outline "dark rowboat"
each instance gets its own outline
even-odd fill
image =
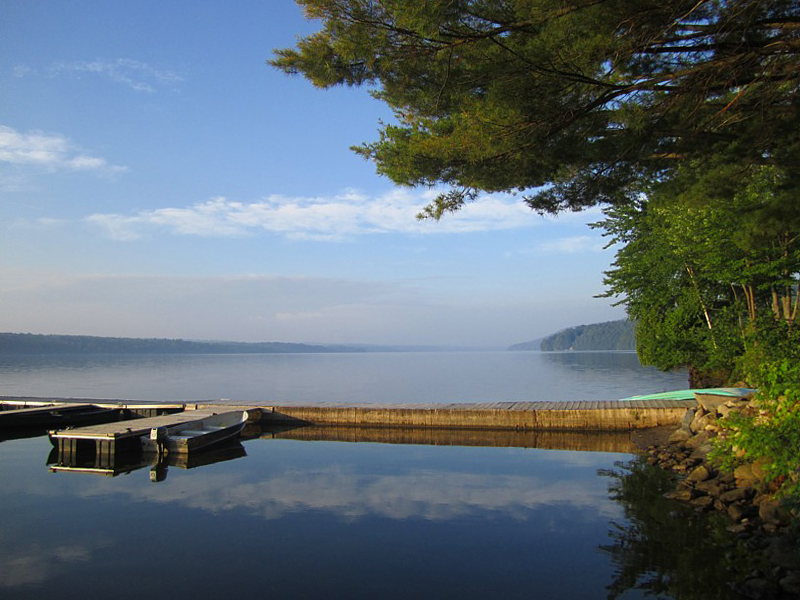
[[[205,418],[173,426],[153,428],[148,436],[141,439],[144,452],[171,453],[183,454],[209,447],[238,436],[248,419],[248,413],[244,411],[233,411],[213,415]]]

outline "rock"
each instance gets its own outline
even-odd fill
[[[737,524],[726,527],[727,531],[737,534],[741,534],[745,532],[749,529],[749,524],[742,522]]]
[[[752,490],[745,488],[737,488],[720,494],[719,498],[721,501],[726,503],[739,502],[749,499],[752,495]]]
[[[689,429],[690,426],[695,414],[696,409],[688,409],[684,415],[680,424],[680,428]]]
[[[768,459],[764,457],[761,457],[752,463],[752,471],[754,476],[760,481],[766,479],[768,467],[770,463]]]
[[[678,429],[670,435],[669,440],[670,443],[678,442],[682,442],[687,440],[692,436],[692,432],[687,429],[680,428]]]
[[[704,430],[706,424],[708,424],[708,413],[703,409],[698,409],[691,423],[689,428],[691,431],[696,433]]]
[[[681,487],[673,491],[664,494],[664,497],[669,499],[687,502],[693,499],[695,495],[695,491],[689,488]]]
[[[752,463],[748,463],[736,467],[734,471],[734,475],[737,487],[742,488],[751,488],[756,486],[759,481],[753,471]]]
[[[708,431],[703,431],[693,436],[686,440],[686,444],[689,448],[693,450],[701,446],[706,443],[708,443],[711,436]]]
[[[706,457],[711,451],[713,447],[710,442],[706,442],[695,449],[690,456],[692,458],[705,459]]]
[[[713,507],[714,499],[713,497],[706,495],[700,496],[691,500],[690,504],[696,508],[702,510],[708,510]]]
[[[755,509],[751,505],[738,503],[728,505],[727,513],[734,522],[739,522],[755,513]]]
[[[796,572],[791,572],[779,581],[780,588],[786,593],[796,595],[800,597],[800,572],[794,571]]]
[[[720,485],[717,480],[708,480],[700,482],[696,485],[696,489],[710,496],[715,497],[719,497],[723,491]]]
[[[721,405],[717,407],[717,413],[720,418],[724,418],[728,416],[732,412],[735,410],[726,403]]]
[[[695,468],[689,475],[687,478],[687,481],[692,482],[701,482],[706,480],[710,478],[710,473],[708,469],[705,465],[701,465]]]
[[[762,520],[765,523],[782,526],[787,525],[791,522],[791,516],[789,512],[782,507],[780,501],[772,499],[766,499],[761,501],[758,511],[759,516]]]
[[[703,393],[695,392],[695,398],[700,406],[706,411],[712,414],[716,413],[720,405],[724,405],[729,399],[731,397],[714,394]]]

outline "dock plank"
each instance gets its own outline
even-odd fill
[[[142,436],[154,428],[161,427],[168,427],[197,420],[227,411],[223,406],[218,409],[209,409],[191,410],[168,415],[108,423],[65,430],[56,430],[49,432],[53,438],[87,439],[119,439],[134,436]]]

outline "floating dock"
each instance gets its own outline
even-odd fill
[[[173,427],[197,421],[226,411],[224,407],[218,407],[214,409],[188,410],[178,413],[147,418],[143,418],[78,428],[52,431],[50,433],[51,440],[56,444],[60,456],[68,457],[89,451],[94,453],[96,464],[100,467],[114,465],[117,453],[141,452],[141,437],[149,435],[152,429]]]
[[[318,425],[373,427],[510,430],[517,431],[624,431],[678,424],[688,408],[697,406],[696,400],[635,400],[627,401],[536,402],[457,403],[447,404],[375,404],[367,405],[319,404],[298,406],[288,405],[275,406],[263,416],[264,421],[276,423],[298,421]]]
[[[0,397],[0,405],[10,402],[41,403],[70,402],[120,408],[145,417],[178,411],[176,424],[189,412],[198,411],[190,418],[199,419],[201,411],[215,412],[241,410],[261,414],[261,422],[272,424],[302,424],[367,427],[533,431],[625,431],[679,424],[687,408],[698,406],[696,400],[644,400],[614,401],[459,403],[436,404],[362,404],[318,403],[299,405],[282,404],[269,406],[218,401],[183,403],[132,402],[123,400],[36,398],[14,398]],[[136,429],[166,426],[173,421],[146,424],[140,419],[113,424]],[[119,441],[131,437],[120,434]]]

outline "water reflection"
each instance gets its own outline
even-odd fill
[[[539,598],[593,598],[609,577],[595,549],[610,518],[621,518],[621,513],[607,497],[604,482],[594,474],[599,467],[612,464],[608,453],[566,452],[515,447],[435,446],[372,443],[308,442],[275,437],[244,441],[249,459],[217,461],[198,469],[172,470],[165,482],[151,486],[141,477],[74,477],[48,474],[41,466],[42,452],[49,449],[46,438],[13,441],[0,446],[0,504],[0,590],[17,598],[36,598],[55,585],[65,597],[97,597],[113,586],[121,597],[140,597],[179,587],[184,595],[211,599],[229,593],[226,582],[235,575],[238,593],[246,598],[267,595],[283,598],[323,597],[440,598],[528,597],[534,588]],[[562,582],[558,572],[569,567],[587,572],[581,580]],[[264,575],[264,564],[279,577]]]
[[[191,469],[245,457],[247,452],[238,440],[199,451],[186,454],[130,453],[118,453],[108,457],[100,457],[94,452],[74,452],[56,447],[52,448],[47,460],[50,471],[54,473],[79,473],[101,475],[114,477],[145,468],[150,468],[150,481],[159,482],[166,480],[169,467],[184,469]]]
[[[631,439],[631,432],[621,431],[598,432],[560,431],[520,431],[506,430],[502,431],[478,430],[367,427],[308,426],[279,428],[265,427],[262,437],[312,441],[326,441],[432,445],[439,446],[461,446],[533,448],[592,452],[636,453],[636,446]]]
[[[625,520],[612,521],[609,535],[613,543],[601,546],[600,550],[610,558],[614,571],[613,581],[608,587],[608,600],[614,600],[634,591],[677,600],[732,600],[743,598],[731,589],[731,583],[752,571],[759,559],[725,528],[730,523],[719,515],[699,513],[662,496],[675,486],[668,472],[647,465],[642,459],[625,463],[617,463],[616,468],[599,472],[610,479],[609,490],[612,498],[623,508]]]

